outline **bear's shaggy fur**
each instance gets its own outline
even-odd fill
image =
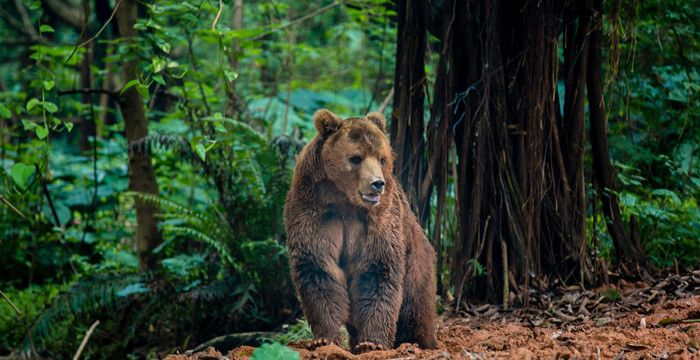
[[[341,119],[328,110],[318,110],[313,118],[318,134],[299,154],[291,188],[287,196],[284,212],[288,247],[293,280],[304,312],[318,345],[330,343],[341,344],[340,327],[345,324],[349,334],[351,350],[356,353],[382,348],[387,349],[405,342],[418,344],[424,348],[435,348],[435,278],[434,269],[435,253],[410,208],[404,192],[392,174],[393,157],[387,136],[384,116],[374,111],[363,118]]]

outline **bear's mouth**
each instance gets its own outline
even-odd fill
[[[378,204],[380,200],[380,194],[374,193],[372,194],[361,194],[361,197],[364,202],[374,205]]]

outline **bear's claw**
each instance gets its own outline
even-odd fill
[[[382,345],[373,343],[371,342],[362,342],[358,344],[357,344],[354,349],[356,354],[358,354],[370,351],[379,350],[384,350],[384,348]]]
[[[335,344],[335,342],[330,339],[326,338],[321,338],[313,340],[308,346],[307,346],[309,350],[313,350],[320,347],[328,345]]]

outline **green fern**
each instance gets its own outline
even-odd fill
[[[129,274],[117,273],[80,281],[54,298],[50,305],[33,322],[22,345],[12,354],[10,358],[31,358],[35,349],[51,349],[59,346],[73,350],[78,345],[69,342],[81,340],[74,337],[74,330],[67,334],[66,330],[79,328],[78,324],[88,324],[99,318],[103,323],[94,336],[101,331],[108,334],[111,326],[118,328],[121,335],[119,339],[104,339],[110,342],[106,345],[115,349],[129,348],[131,342],[141,341],[149,324],[162,322],[169,324],[166,331],[173,331],[172,326],[187,329],[193,326],[185,312],[190,310],[199,316],[203,315],[192,304],[201,304],[206,308],[218,309],[207,314],[225,319],[229,317],[245,319],[253,319],[260,316],[255,310],[254,301],[255,286],[241,277],[233,276],[192,287],[186,283],[168,280],[163,274],[155,272],[140,274]],[[94,342],[101,341],[93,337]]]
[[[215,217],[200,213],[166,198],[151,194],[136,192],[127,192],[125,195],[134,197],[136,199],[159,206],[162,213],[161,215],[164,220],[171,220],[163,223],[162,230],[166,238],[175,238],[179,236],[203,243],[215,250],[225,263],[240,271],[232,254],[230,241],[233,237],[227,223]],[[172,225],[178,223],[182,225]]]
[[[51,339],[55,329],[62,327],[56,325],[69,319],[86,314],[98,313],[101,309],[114,307],[124,298],[119,296],[119,292],[134,284],[140,283],[145,280],[143,275],[135,275],[121,274],[117,276],[103,276],[88,280],[81,281],[57,296],[52,302],[50,306],[41,313],[32,325],[20,351],[28,356],[32,348],[42,344]]]
[[[165,231],[175,234],[181,234],[187,236],[192,239],[202,242],[210,246],[216,250],[226,264],[234,266],[236,265],[236,263],[228,248],[221,239],[215,239],[200,231],[192,228],[184,227],[166,227]]]

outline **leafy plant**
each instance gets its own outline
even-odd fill
[[[258,360],[273,360],[300,359],[300,355],[293,350],[279,343],[270,343],[264,344],[253,352],[251,359]]]

